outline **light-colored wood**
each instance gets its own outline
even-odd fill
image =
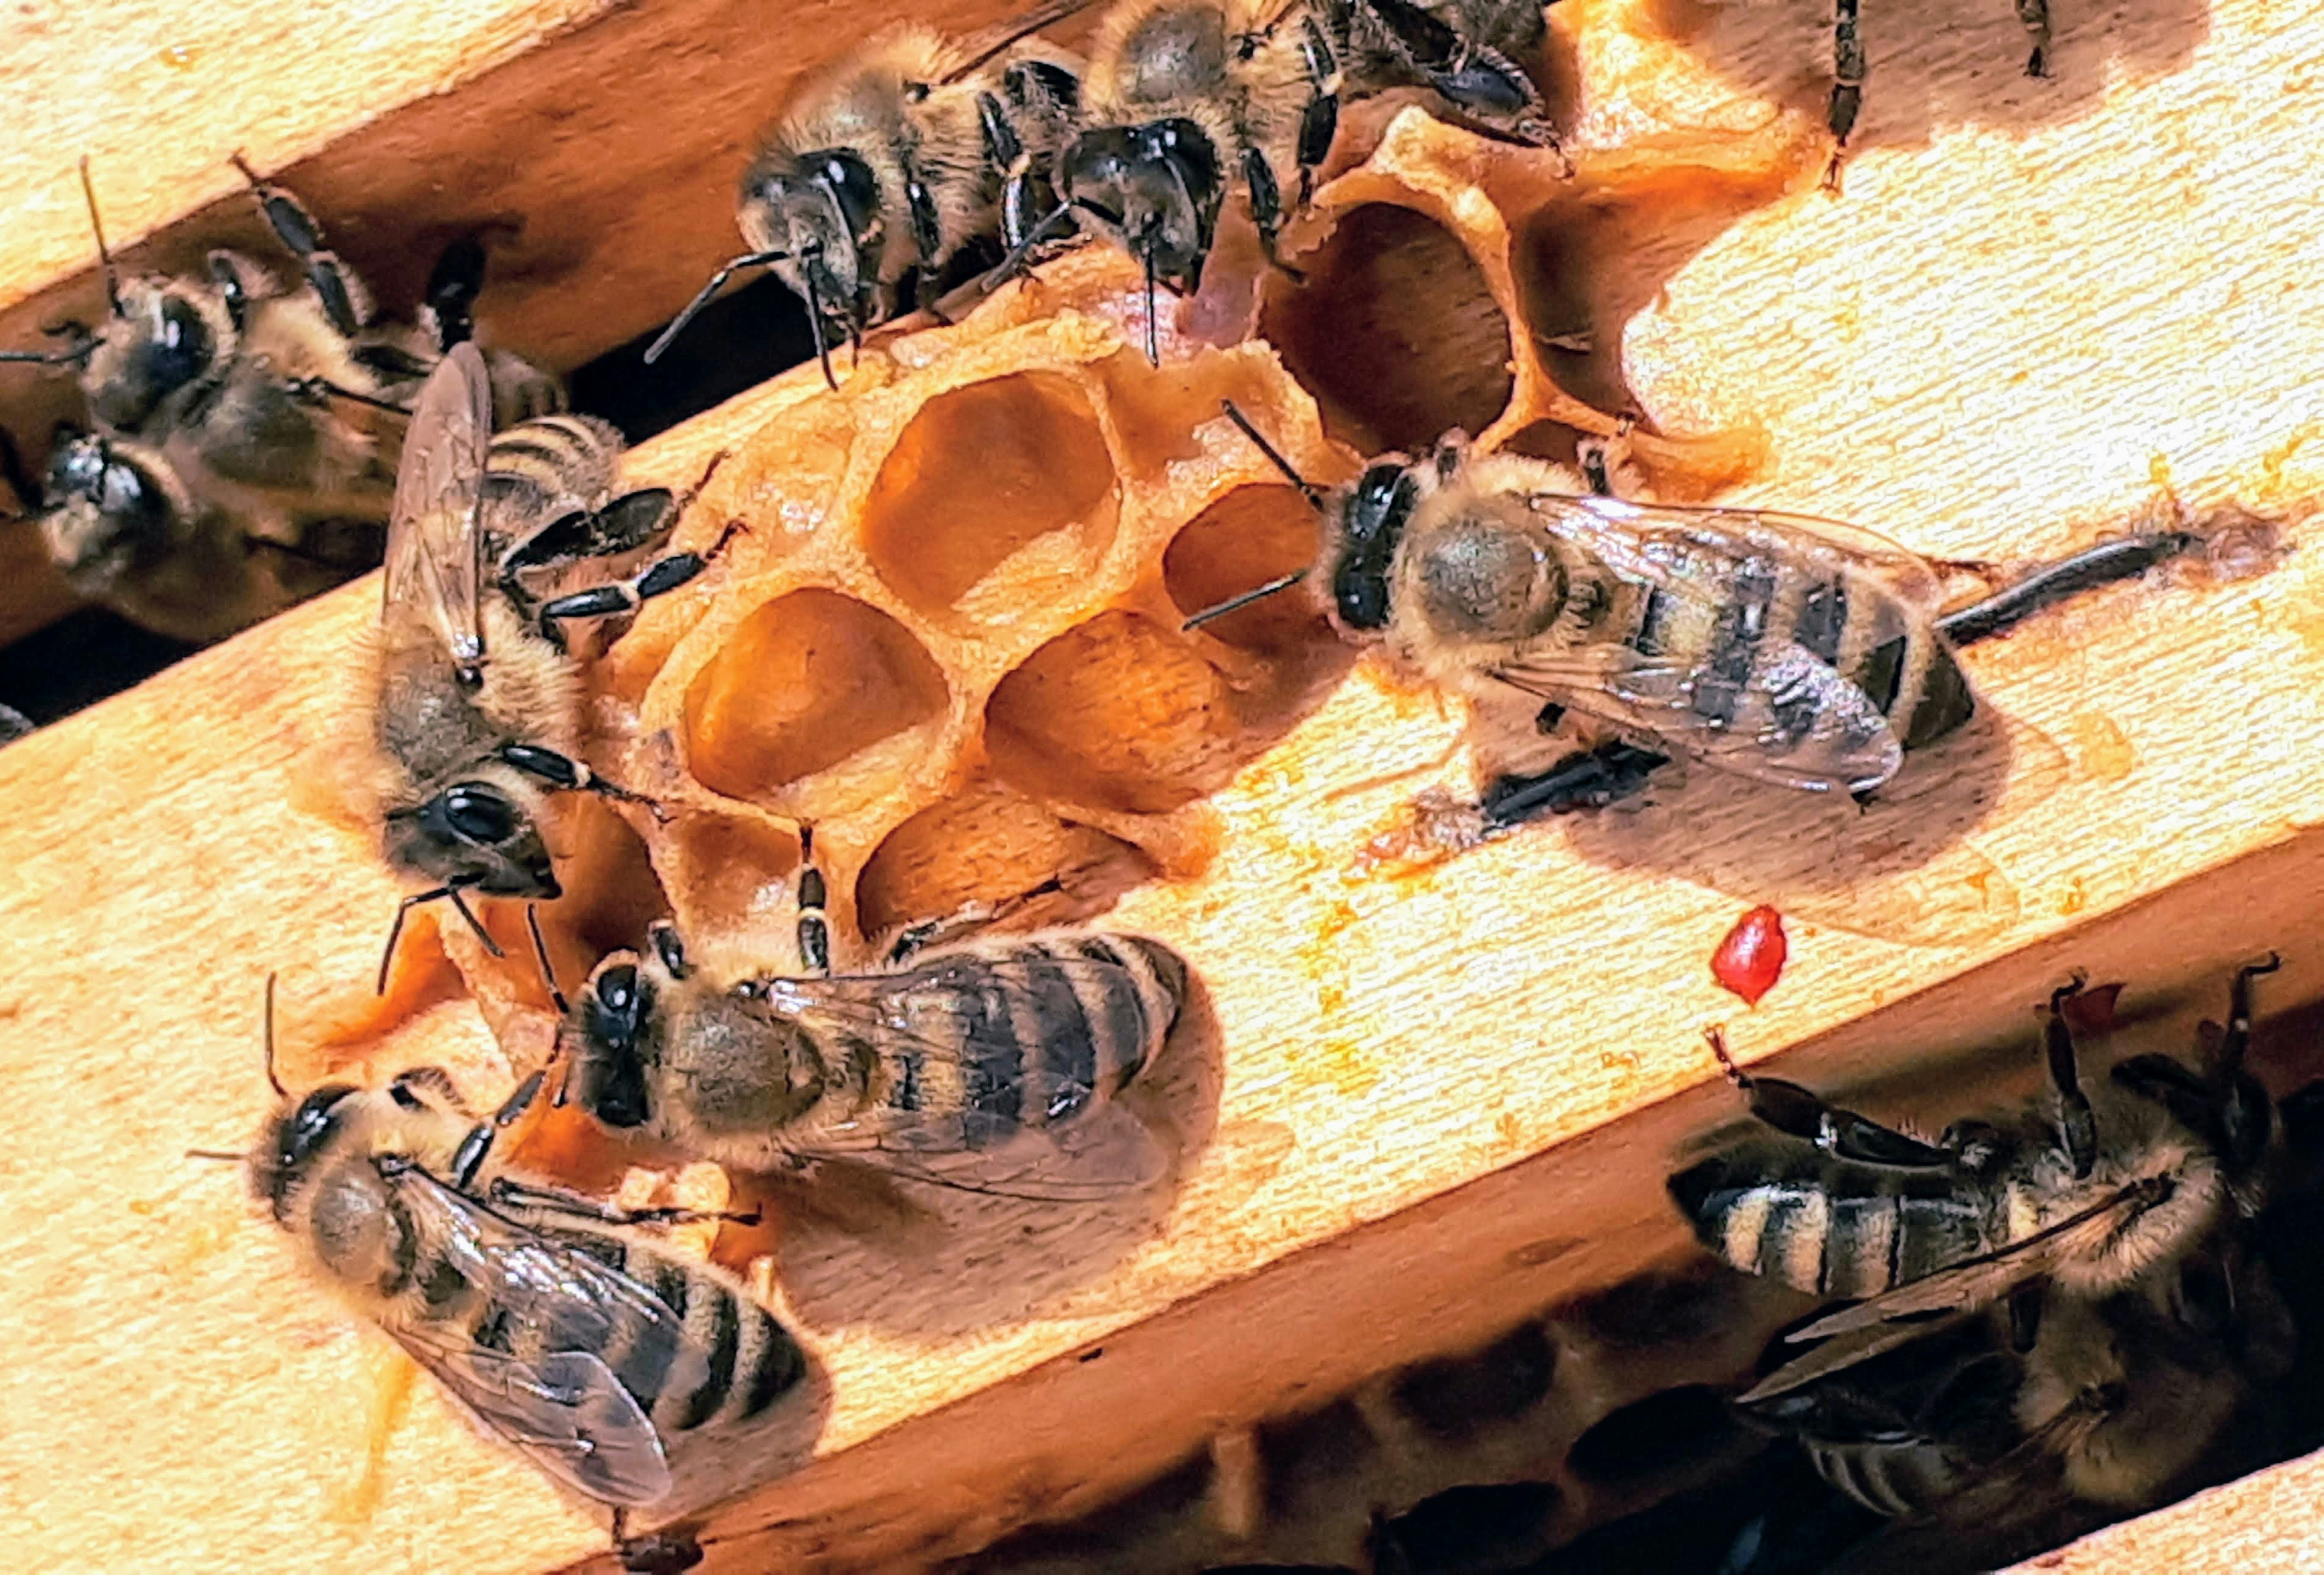
[[[2007,789],[1978,818],[1944,786],[1991,768],[1974,742],[1915,764],[1928,788],[1858,821],[1699,779],[1649,815],[1549,826],[1408,874],[1361,856],[1443,765],[1459,723],[1363,664],[1278,747],[1216,797],[1222,851],[1201,877],[1132,892],[1117,919],[1178,943],[1205,974],[1216,1027],[1179,1052],[1223,1065],[1215,1137],[1150,1218],[993,1205],[908,1245],[828,1239],[784,1254],[784,1298],[830,1374],[830,1412],[816,1460],[715,1525],[715,1566],[839,1569],[891,1560],[1160,1462],[1210,1427],[1490,1328],[1521,1307],[1635,1270],[1679,1242],[1655,1186],[1672,1144],[1728,1112],[1698,1035],[1719,1018],[1748,1056],[1807,1043],[1801,1074],[1830,1076],[2024,1032],[2025,1006],[2070,965],[2190,996],[2262,944],[2288,955],[2271,1005],[2324,995],[2319,565],[2303,549],[2260,580],[2115,591],[1969,659],[2008,740]],[[0,751],[0,1055],[10,1266],[0,1344],[15,1354],[0,1438],[0,1508],[27,1567],[537,1570],[583,1557],[603,1533],[524,1467],[472,1435],[425,1384],[388,1418],[375,1476],[365,1477],[381,1346],[302,1284],[227,1172],[180,1151],[245,1142],[267,1099],[255,1045],[260,981],[280,967],[287,1051],[314,1064],[313,1026],[366,981],[395,887],[318,785],[346,700],[336,666],[376,593],[360,585],[277,622],[74,721]],[[2159,459],[2191,509],[2303,520],[2324,477],[2316,415],[2324,341],[2308,281],[2323,244],[2301,84],[2324,79],[2324,21],[2261,0],[2061,18],[2056,84],[2020,83],[2007,6],[1950,0],[1875,36],[1875,88],[1844,198],[1804,192],[1711,226],[1678,255],[1607,226],[1591,323],[1646,410],[1669,425],[1763,425],[1771,458],[1749,502],[1858,520],[1935,554],[2040,557],[2152,510]],[[1812,7],[1703,12],[1691,39],[1661,38],[1616,0],[1558,8],[1591,51],[1647,51],[1655,82],[1715,58],[1728,99],[1769,80],[1812,104],[1821,60]],[[1790,974],[1753,1013],[1713,988],[1703,962],[1734,916],[1766,897],[1794,913]],[[642,456],[641,470],[679,479],[796,394],[779,388],[715,412]],[[469,1005],[447,999],[398,1032],[394,1051],[490,1069],[497,1057]],[[2201,1567],[2182,1546],[2149,1543],[2155,1567]],[[1966,124],[1932,129],[1923,101],[1955,106]]]
[[[2319,1564],[2318,1505],[2324,1500],[2324,1455],[2312,1454],[2206,1492],[2157,1513],[2111,1527],[2016,1567],[2017,1571],[2041,1571],[2047,1575],[2109,1575],[2126,1570],[2171,1570],[2176,1575],[2305,1575]]]

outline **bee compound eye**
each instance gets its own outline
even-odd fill
[[[595,994],[597,1003],[605,1011],[626,1018],[633,1013],[637,1001],[637,972],[633,965],[622,964],[604,970],[597,981]]]
[[[514,808],[497,793],[475,788],[456,787],[446,793],[443,806],[446,821],[457,834],[473,843],[495,846],[512,838],[517,832]]]
[[[213,359],[214,345],[209,328],[192,304],[174,295],[163,299],[157,315],[156,336],[149,354],[149,365],[154,381],[166,388],[177,388],[198,377]]]

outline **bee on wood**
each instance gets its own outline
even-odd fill
[[[1457,432],[1416,463],[1397,454],[1376,458],[1354,483],[1327,494],[1305,480],[1231,405],[1226,412],[1323,513],[1325,539],[1317,564],[1196,613],[1189,629],[1306,579],[1319,584],[1321,604],[1344,638],[1380,644],[1430,685],[1469,699],[1479,735],[1500,759],[1483,806],[1489,821],[1506,826],[1541,814],[1601,806],[1637,791],[1674,755],[1792,790],[1868,796],[1895,777],[1907,751],[1937,742],[1970,720],[1976,700],[1954,652],[2078,590],[2137,574],[2195,544],[2177,531],[2126,538],[2054,563],[1969,608],[1941,613],[1941,583],[1930,563],[1868,531],[1836,522],[1758,510],[1646,505],[1570,491],[1558,466],[1518,455],[1474,453]],[[1520,770],[1569,718],[1612,738],[1534,775]]]
[[[318,1281],[391,1336],[447,1389],[480,1425],[570,1489],[614,1508],[617,1542],[628,1512],[680,1513],[746,1480],[770,1427],[788,1422],[808,1365],[794,1337],[723,1268],[675,1257],[636,1227],[697,1217],[682,1209],[625,1211],[486,1166],[491,1136],[530,1099],[539,1073],[495,1117],[475,1118],[441,1069],[422,1066],[401,1073],[383,1091],[331,1083],[282,1101],[254,1149],[244,1157],[252,1190]],[[271,980],[268,996],[269,1080],[272,1080]]]
[[[926,27],[907,24],[887,29],[809,82],[774,125],[740,185],[737,222],[751,250],[723,266],[645,354],[650,363],[737,270],[766,265],[805,300],[819,360],[830,382],[829,345],[852,339],[914,302],[929,305],[948,267],[965,247],[996,235],[1011,249],[1028,242],[1032,222],[1055,206],[1050,170],[1080,110],[1079,60],[1027,36],[1086,5],[1091,0],[1047,0],[984,35],[955,44]]]
[[[561,892],[540,828],[549,792],[584,789],[612,800],[648,802],[593,773],[576,753],[586,727],[581,673],[561,634],[565,621],[622,612],[694,579],[718,551],[668,553],[629,578],[540,599],[538,579],[578,564],[661,546],[683,508],[666,488],[614,493],[621,443],[613,428],[586,416],[537,418],[492,438],[488,370],[474,344],[458,345],[445,356],[420,391],[403,454],[388,538],[382,613],[373,660],[373,767],[389,863],[434,883],[401,901],[381,964],[382,990],[404,917],[418,904],[447,899],[495,955],[500,952],[466,905],[465,894],[549,899]]]
[[[2273,1101],[2243,1064],[2251,1036],[2253,981],[2279,965],[2273,957],[2237,971],[2226,1029],[2205,1033],[2208,1053],[2198,1069],[2165,1055],[2141,1055],[2115,1065],[2105,1082],[2084,1087],[2066,1010],[2080,983],[2055,991],[2045,1016],[2044,1056],[2051,1089],[2033,1105],[1958,1120],[1931,1144],[1831,1105],[1800,1084],[1740,1072],[1714,1032],[1712,1045],[1766,1132],[1720,1149],[1670,1178],[1669,1193],[1701,1241],[1729,1266],[1815,1294],[1867,1298],[1799,1331],[1797,1340],[1856,1333],[1855,1345],[1830,1340],[1761,1387],[1795,1383],[1894,1342],[1903,1319],[1988,1306],[2048,1285],[2085,1299],[2105,1298],[2167,1271],[2227,1229],[2255,1218],[2264,1201],[2279,1148]]]
[[[218,639],[377,563],[392,487],[401,401],[443,347],[411,327],[379,321],[362,280],[325,245],[319,226],[290,193],[263,181],[237,160],[272,231],[299,262],[304,277],[292,288],[247,254],[214,250],[202,274],[120,273],[108,253],[84,160],[80,170],[106,283],[108,314],[96,328],[69,323],[64,349],[0,353],[0,360],[74,367],[104,454],[84,440],[62,444],[52,460],[45,507],[55,518],[48,536],[59,566],[76,588],[169,635],[200,641]],[[430,285],[430,321],[462,333],[481,280],[481,249],[455,246]],[[562,403],[555,382],[513,356],[495,354],[495,371],[510,405],[531,410]]]
[[[1158,1054],[1187,996],[1189,967],[1173,950],[1145,937],[1072,929],[927,944],[923,934],[907,931],[886,972],[832,974],[821,873],[809,864],[801,876],[799,947],[807,975],[755,974],[732,982],[714,980],[688,960],[674,926],[656,924],[644,955],[617,952],[599,964],[566,1020],[567,1093],[598,1121],[734,1167],[770,1172],[822,1157],[862,1163],[905,1178],[1001,1195],[1074,1201],[1143,1186],[1160,1174],[1165,1159],[1147,1126],[1116,1100]]]

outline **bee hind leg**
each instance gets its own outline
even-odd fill
[[[2064,1011],[2065,1003],[2081,991],[2085,982],[2080,976],[2052,992],[2044,1020],[2044,1051],[2047,1073],[2059,1105],[2059,1133],[2077,1178],[2088,1178],[2096,1165],[2097,1147],[2094,1115],[2089,1099],[2080,1085],[2071,1027]]]
[[[2048,0],[2016,0],[2015,11],[2029,38],[2030,51],[2025,72],[2028,77],[2042,78],[2049,75],[2049,60],[2052,40],[2052,31]]]
[[[1772,1128],[1804,1141],[1840,1159],[1895,1169],[1944,1169],[1953,1162],[1953,1151],[1950,1147],[1928,1145],[1858,1113],[1833,1105],[1810,1089],[1793,1082],[1746,1073],[1732,1060],[1720,1028],[1707,1029],[1704,1036],[1725,1074],[1745,1098],[1752,1117]]]
[[[646,601],[678,590],[706,569],[731,539],[744,529],[739,520],[730,521],[713,546],[705,551],[681,551],[664,556],[631,578],[591,587],[553,600],[541,608],[537,617],[543,631],[553,639],[559,638],[556,625],[566,620],[605,616],[635,610]]]
[[[1667,756],[1618,741],[1567,755],[1541,774],[1500,776],[1487,788],[1480,806],[1491,828],[1507,829],[1543,815],[1605,808],[1646,788],[1653,772],[1669,764]]]
[[[283,245],[298,259],[332,324],[341,334],[353,335],[367,325],[372,314],[366,290],[346,265],[324,244],[321,227],[302,203],[286,189],[263,180],[237,152],[230,161],[246,179],[267,222]]]

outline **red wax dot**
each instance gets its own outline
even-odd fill
[[[1750,1005],[1756,1005],[1778,981],[1787,957],[1788,946],[1779,911],[1763,905],[1748,912],[1725,936],[1713,954],[1710,967],[1716,982]]]

